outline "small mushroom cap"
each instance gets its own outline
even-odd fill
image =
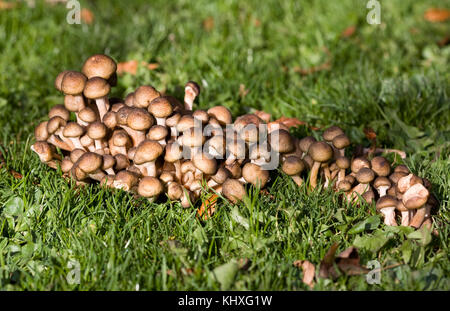
[[[169,162],[173,162],[177,161],[181,159],[183,154],[183,150],[181,146],[181,145],[176,142],[171,142],[166,145],[165,152],[164,160]]]
[[[333,144],[335,148],[340,149],[342,149],[347,147],[350,145],[350,141],[346,134],[341,134],[336,136],[335,136],[332,141]]]
[[[78,116],[82,121],[89,123],[93,123],[93,122],[97,121],[97,115],[95,111],[90,107],[86,106],[88,107],[85,107],[79,111]]]
[[[269,172],[266,170],[264,170],[259,166],[255,164],[247,162],[243,167],[242,170],[242,175],[245,180],[255,186],[259,186],[260,188],[264,188],[267,183],[269,179]]]
[[[154,120],[152,116],[145,110],[136,108],[129,112],[127,119],[127,125],[131,128],[135,130],[142,131],[148,130],[154,123]]]
[[[90,137],[88,137],[90,136],[86,134],[84,135],[80,138],[80,142],[83,147],[88,147],[94,144],[94,140]]]
[[[181,172],[184,174],[188,172],[190,172],[194,173],[196,171],[196,167],[195,166],[191,160],[186,160],[188,161],[184,161],[181,166]]]
[[[237,118],[234,123],[234,127],[235,131],[239,134],[241,138],[248,142],[257,142],[259,138],[259,126],[265,122],[254,114],[247,114]],[[280,140],[282,139],[280,136]]]
[[[162,96],[161,95],[153,86],[141,86],[135,91],[134,96],[134,106],[140,108],[148,108],[151,102],[158,97]]]
[[[108,128],[113,129],[117,126],[117,119],[116,112],[110,111],[103,116],[103,122]]]
[[[83,135],[84,133],[84,129],[78,123],[74,122],[69,122],[65,127],[63,133],[64,136],[69,137],[79,137]]]
[[[220,167],[217,171],[216,174],[212,175],[211,178],[213,180],[217,183],[219,184],[223,184],[230,176],[231,174],[229,170],[224,167]]]
[[[82,149],[73,149],[70,154],[70,158],[71,162],[76,163],[83,154],[87,152],[86,151]]]
[[[305,168],[305,163],[299,158],[295,156],[288,156],[283,162],[281,167],[284,173],[291,176],[300,174]]]
[[[180,184],[176,182],[173,182],[169,184],[167,188],[167,195],[170,200],[177,200],[181,198],[183,196],[184,192],[183,188]]]
[[[169,182],[173,182],[175,179],[175,177],[172,171],[163,171],[159,177],[160,180],[165,184],[167,184]]]
[[[53,158],[53,152],[51,146],[47,142],[43,141],[38,141],[32,146],[32,150],[38,154],[41,161],[43,162],[47,162],[52,160]]]
[[[429,191],[421,184],[419,183],[412,186],[403,194],[402,201],[406,208],[411,209],[417,209],[423,206],[427,201],[429,196]]]
[[[204,150],[207,151],[210,147],[214,149],[219,155],[221,157],[224,155],[225,151],[226,140],[224,136],[222,135],[216,135],[207,140],[204,146]]]
[[[81,95],[65,95],[64,100],[64,104],[65,108],[72,112],[78,112],[84,108],[85,106],[85,101],[83,96]]]
[[[204,174],[211,175],[215,174],[217,171],[217,163],[216,159],[210,157],[208,154],[204,153],[199,153],[194,156],[192,161],[196,168],[203,172]]]
[[[184,132],[182,136],[182,143],[184,146],[193,147],[199,147],[203,145],[205,141],[206,137],[203,134],[201,129],[199,128],[192,128],[185,131]]]
[[[86,85],[83,93],[86,98],[95,99],[103,98],[104,97],[108,95],[111,89],[111,88],[109,84],[105,79],[98,77],[93,77],[86,82]]]
[[[117,124],[122,125],[127,125],[127,120],[129,115],[133,112],[135,108],[124,106],[117,111],[115,115]]]
[[[376,156],[378,157],[374,157],[371,161],[371,167],[374,172],[379,176],[389,176],[391,169],[391,167],[389,161],[385,158],[381,156]]]
[[[154,141],[148,140],[143,140],[139,145],[136,150],[136,152],[133,159],[134,163],[139,165],[147,162],[151,162],[154,161],[162,154],[163,150],[162,146],[158,143]]]
[[[399,165],[395,167],[394,172],[399,172],[403,173],[407,175],[411,173],[410,172],[409,168],[405,165]]]
[[[314,137],[310,136],[307,136],[299,140],[298,144],[300,148],[303,153],[307,153],[311,145],[317,141]]]
[[[236,179],[232,179],[228,178],[224,183],[222,187],[222,190],[225,197],[233,203],[236,203],[241,200],[245,197],[246,193],[244,186]]]
[[[153,115],[158,118],[165,118],[169,117],[172,113],[173,112],[173,108],[171,102],[165,97],[161,96],[156,98],[151,101],[148,107],[148,111]]]
[[[397,190],[401,193],[405,193],[412,185],[420,183],[421,184],[423,183],[422,179],[419,177],[413,174],[409,174],[409,175],[402,177],[398,180],[397,185]]]
[[[341,169],[348,169],[350,166],[350,160],[346,157],[338,157],[335,162],[338,168]]]
[[[103,163],[103,157],[100,155],[96,153],[90,152],[86,152],[79,158],[78,163],[78,167],[87,174],[92,173],[96,171],[102,167]]]
[[[303,160],[307,166],[309,170],[310,169],[313,167],[314,163],[314,161],[310,155],[306,154],[305,156],[304,154]]]
[[[62,80],[61,87],[61,89],[65,94],[70,95],[77,95],[82,94],[86,84],[87,79],[86,76],[79,72],[73,71],[68,71],[64,76]]]
[[[344,179],[339,182],[337,186],[339,190],[347,192],[348,191],[352,188],[352,184],[348,181]]]
[[[262,158],[266,160],[267,161],[269,161],[271,156],[271,148],[269,144],[267,143],[256,143],[249,146],[249,159],[254,160],[256,160]]]
[[[363,193],[362,197],[367,203],[371,204],[375,199],[375,194],[373,190],[371,189],[369,189],[369,190],[364,193]]]
[[[195,127],[195,123],[194,119],[192,115],[185,115],[181,117],[176,125],[176,128],[179,133],[183,133],[185,131],[190,129],[191,128]]]
[[[171,127],[176,127],[181,117],[181,114],[179,113],[174,113],[173,115],[168,118],[166,118],[166,126]]]
[[[102,169],[105,170],[109,169],[114,167],[116,163],[115,157],[114,157],[111,155],[106,154],[104,155],[103,156],[103,164]]]
[[[61,171],[64,173],[68,173],[72,169],[73,165],[72,161],[68,158],[70,157],[65,157],[61,162]]]
[[[48,117],[51,118],[57,116],[58,116],[67,121],[70,119],[70,112],[66,109],[64,105],[54,105],[50,110],[48,114]]]
[[[388,178],[383,176],[378,176],[374,181],[373,185],[377,190],[380,187],[391,187],[391,183],[389,179]]]
[[[159,125],[155,125],[151,127],[146,135],[147,139],[157,141],[165,139],[169,133],[167,127]]]
[[[160,195],[163,191],[163,186],[161,182],[158,178],[152,177],[144,177],[140,180],[138,188],[138,194],[144,197],[156,197]]]
[[[344,134],[345,134],[341,128],[337,126],[332,126],[330,127],[324,131],[323,136],[324,139],[329,142],[333,141],[333,139],[337,136]]]
[[[49,135],[53,134],[59,129],[62,127],[66,126],[67,122],[62,118],[58,116],[54,116],[56,117],[52,117],[47,123],[47,131]]]
[[[125,170],[121,170],[123,171],[118,172],[115,177],[114,180],[114,184],[119,186],[125,190],[129,190],[135,186],[139,181],[138,175],[132,172]]]
[[[48,131],[47,130],[48,121],[44,121],[37,126],[35,128],[34,133],[36,141],[45,141],[48,139],[49,135]]]
[[[389,178],[393,184],[397,184],[399,180],[403,177],[407,176],[409,174],[407,174],[403,172],[395,172],[390,175],[389,174]]]
[[[57,76],[54,83],[55,88],[59,91],[62,91],[62,81],[65,74],[69,72],[70,71],[66,70],[61,72],[57,75]]]
[[[351,171],[356,174],[361,168],[371,168],[370,162],[365,158],[361,157],[357,157],[359,158],[354,158],[352,162],[351,163]]]
[[[136,93],[132,92],[128,94],[125,98],[124,104],[127,106],[132,107],[134,106],[135,98],[135,94]]]
[[[198,96],[200,93],[200,86],[194,81],[188,81],[185,86],[185,89],[188,88],[192,89],[195,95]]]
[[[348,181],[352,186],[355,182],[356,180],[356,178],[355,177],[351,175],[348,175],[344,177],[344,180]]]
[[[294,151],[295,147],[293,138],[289,133],[288,131],[281,129],[273,131],[268,135],[269,139],[268,140],[272,149],[277,152],[282,153],[289,153],[293,151]]]
[[[225,168],[229,170],[231,174],[231,177],[235,179],[238,179],[242,177],[242,169],[239,163],[237,161],[230,165],[225,165]]]
[[[130,166],[130,162],[128,157],[126,155],[122,154],[116,154],[114,157],[116,163],[114,167],[114,170],[119,171],[123,170],[129,167]]]
[[[321,141],[317,141],[311,145],[308,151],[308,153],[312,158],[315,162],[326,162],[330,160],[333,156],[333,151],[329,144],[326,143]]]
[[[393,207],[397,207],[397,199],[389,195],[385,195],[385,196],[379,198],[376,204],[376,210],[379,211],[384,208]]]
[[[92,123],[87,127],[87,133],[89,137],[95,140],[100,140],[104,138],[106,136],[107,132],[107,127],[101,122],[97,122],[99,121]]]
[[[82,71],[89,79],[93,77],[100,77],[107,80],[115,74],[117,69],[117,65],[115,61],[110,57],[106,55],[101,54],[97,54],[89,57],[83,64]]]
[[[399,212],[404,212],[409,210],[405,207],[405,206],[401,200],[397,200],[396,210],[401,211]]]
[[[373,170],[369,168],[361,168],[356,175],[356,178],[359,183],[367,184],[373,181],[375,177],[375,174]]]
[[[220,125],[224,126],[232,123],[232,116],[230,110],[224,106],[216,106],[207,110],[208,115],[211,117],[215,118],[220,124]]]
[[[198,109],[192,113],[193,118],[198,120],[203,124],[207,124],[209,120],[209,116],[206,111]]]

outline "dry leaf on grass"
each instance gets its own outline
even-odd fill
[[[13,2],[10,2],[0,1],[0,10],[4,10],[16,8],[17,7],[17,3]]]
[[[335,254],[338,247],[338,243],[334,243],[330,248],[323,259],[320,265],[319,277],[324,278],[330,278],[334,279],[338,277],[341,273],[348,275],[358,275],[365,274],[369,271],[360,265],[360,258],[356,248],[354,247],[350,247],[343,251],[336,258]]]
[[[315,268],[315,267],[312,263],[307,260],[301,261],[303,260],[298,260],[294,261],[293,265],[298,268],[301,268],[303,272],[303,276],[302,281],[311,288],[314,286]]]
[[[438,8],[431,8],[427,10],[424,15],[425,20],[429,21],[430,22],[442,22],[447,21],[450,17],[450,10],[446,9]]]
[[[376,140],[377,135],[375,131],[371,128],[365,127],[363,130],[364,133],[367,139],[372,141]]]
[[[90,10],[86,8],[83,8],[80,13],[80,15],[81,19],[84,23],[89,25],[93,23],[95,18],[94,13]]]
[[[125,73],[128,73],[132,75],[136,75],[139,66],[139,62],[136,60],[129,60],[131,61],[122,62],[118,63],[117,68],[117,72],[120,76],[121,75]],[[160,64],[154,63],[149,63],[142,61],[140,64],[150,70],[154,70],[158,68]]]
[[[203,202],[201,206],[197,211],[198,217],[199,217],[204,220],[208,219],[214,214],[215,210],[216,202],[217,204],[218,195],[214,194],[212,194],[208,199]]]
[[[348,38],[352,36],[356,31],[356,26],[352,25],[354,26],[351,26],[347,28],[341,33],[341,37],[344,38]]]
[[[253,112],[253,113],[267,123],[269,123],[271,119],[272,115],[268,113],[263,111],[256,110],[256,111]]]

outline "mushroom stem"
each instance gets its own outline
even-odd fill
[[[395,207],[385,207],[387,208],[383,208],[379,211],[383,214],[384,218],[384,222],[386,225],[393,226],[398,226],[395,219]]]
[[[57,147],[63,150],[70,151],[71,151],[76,148],[75,147],[70,141],[67,142],[63,141],[59,138],[53,135],[51,135],[47,140],[47,142],[52,144]]]
[[[417,210],[410,223],[410,227],[411,226],[417,229],[418,227],[419,229],[428,214],[429,216],[430,214],[431,207],[429,205],[425,205]]]
[[[311,170],[310,183],[311,188],[314,189],[317,187],[317,178],[320,166],[321,166],[321,163],[316,161],[315,160],[313,166]]]
[[[303,183],[304,182],[302,178],[298,175],[292,175],[291,177],[295,183],[299,186],[301,186]]]
[[[401,226],[409,226],[410,218],[410,211],[402,211],[401,214]]]
[[[137,147],[140,143],[146,139],[146,133],[143,131],[141,131],[135,130],[127,126],[123,125],[120,126],[129,134],[132,139],[133,143],[133,146]]]
[[[377,190],[379,194],[380,197],[382,197],[386,195],[387,191],[390,188],[387,186],[381,186],[377,188]]]
[[[164,126],[165,126],[166,122],[166,118],[161,118],[155,117],[157,124],[157,125]]]
[[[85,150],[85,149],[81,143],[78,137],[69,137],[69,139],[72,143],[76,149],[80,149]]]
[[[96,104],[98,109],[100,120],[103,120],[103,116],[108,112],[108,99],[106,96],[98,99],[96,99]]]

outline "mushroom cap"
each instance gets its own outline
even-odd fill
[[[87,133],[89,136],[91,138],[95,140],[99,140],[104,138],[106,136],[107,132],[107,127],[101,122],[97,121],[90,124],[89,125],[87,128]]]
[[[349,181],[344,179],[339,182],[337,186],[338,190],[345,191],[345,192],[349,191],[352,187],[352,185]]]
[[[37,141],[37,142],[33,144],[33,151],[37,153],[39,156],[42,162],[47,162],[52,160],[53,156],[53,152],[51,147],[50,144],[44,141]]]
[[[143,109],[136,108],[131,111],[130,111],[127,117],[127,124],[130,128],[134,130],[143,131],[147,130],[154,124],[154,120],[152,116],[151,116],[149,112]]]
[[[265,122],[254,114],[247,114],[241,116],[236,119],[233,125],[235,130],[239,135],[243,139],[248,142],[257,142],[259,138],[259,126]]]
[[[389,175],[389,178],[393,184],[397,184],[399,180],[403,177],[407,176],[409,173],[408,174],[403,172],[393,172],[393,173]]]
[[[268,141],[269,141],[271,147],[275,152],[284,153],[288,153],[294,151],[295,147],[293,138],[289,133],[288,131],[281,129],[273,131],[267,136],[270,136]]]
[[[346,134],[341,134],[336,136],[335,136],[332,141],[333,146],[338,149],[343,149],[349,146],[350,145],[350,141]]]
[[[85,100],[83,96],[81,95],[65,95],[64,100],[64,104],[65,108],[72,112],[78,112],[85,107]]]
[[[155,141],[147,140],[143,140],[138,146],[136,150],[136,152],[133,159],[134,163],[139,165],[147,162],[151,162],[156,160],[163,152],[163,149],[161,145]]]
[[[207,110],[208,115],[211,117],[215,118],[220,124],[220,125],[224,126],[232,123],[232,116],[230,110],[224,106],[216,106]]]
[[[186,160],[188,161],[184,161],[181,166],[181,170],[182,174],[184,174],[188,172],[190,172],[194,173],[196,171],[196,167],[192,161],[190,160]]]
[[[146,138],[150,140],[154,140],[157,141],[165,139],[169,133],[167,127],[159,125],[153,125],[149,130],[147,134],[146,133]]]
[[[92,145],[93,143],[94,145],[94,140],[90,137],[88,137],[90,136],[86,134],[84,135],[80,138],[80,142],[83,147],[88,147]]]
[[[370,204],[374,201],[375,197],[375,194],[373,190],[371,189],[369,189],[369,190],[362,194],[362,198],[368,203]]]
[[[102,54],[97,54],[89,57],[83,64],[82,71],[89,79],[93,77],[100,77],[107,80],[116,73],[117,65],[115,61],[110,57],[106,55]]]
[[[170,200],[177,200],[181,198],[183,196],[184,192],[183,188],[180,184],[176,182],[171,182],[167,187],[167,195]]]
[[[48,117],[51,118],[57,116],[58,116],[67,121],[70,119],[70,112],[66,109],[64,105],[54,105],[50,110],[48,114]]]
[[[173,115],[167,118],[166,119],[166,126],[171,127],[176,127],[181,117],[181,114],[179,113],[174,113]]]
[[[63,173],[67,173],[70,172],[71,168],[73,167],[73,163],[72,162],[69,158],[70,157],[65,157],[61,162],[61,170]]]
[[[129,167],[130,166],[130,162],[128,157],[126,155],[122,154],[116,154],[114,157],[116,163],[114,167],[114,170],[119,171],[123,170]]]
[[[358,182],[363,184],[367,184],[373,181],[375,177],[375,174],[373,170],[369,168],[361,168],[356,175],[356,178]]]
[[[391,187],[391,183],[389,179],[388,178],[383,176],[378,176],[374,181],[373,185],[377,190],[380,187]]]
[[[212,158],[208,154],[204,153],[199,153],[194,156],[192,161],[196,168],[203,172],[204,174],[211,175],[215,174],[217,171],[217,163],[216,159]]]
[[[412,185],[420,183],[421,184],[423,184],[423,182],[421,178],[413,174],[409,174],[409,175],[402,177],[398,180],[397,185],[397,190],[401,193],[405,193]]]
[[[230,165],[225,165],[225,168],[229,170],[231,174],[231,177],[235,179],[238,179],[242,177],[242,169],[239,163],[237,161]]]
[[[115,157],[111,156],[113,155],[106,154],[104,155],[103,156],[103,162],[102,169],[105,170],[109,169],[114,167],[116,163]]]
[[[429,192],[422,184],[418,183],[412,186],[403,194],[402,201],[406,208],[411,209],[417,209],[423,206],[427,201],[429,196]]]
[[[92,123],[96,121],[97,121],[97,115],[95,111],[90,107],[87,106],[85,107],[79,111],[78,116],[81,120],[88,123]]]
[[[125,106],[121,108],[115,113],[115,115],[117,124],[122,125],[127,125],[127,120],[130,113],[134,111],[135,108],[126,106]]]
[[[223,184],[222,187],[222,191],[225,197],[233,203],[236,203],[241,200],[245,197],[246,193],[244,186],[236,179],[232,179],[228,178]]]
[[[196,97],[197,96],[200,94],[200,86],[194,81],[188,81],[185,86],[185,89],[188,88],[192,89]]]
[[[391,167],[389,161],[385,158],[381,156],[376,156],[378,157],[374,157],[371,161],[371,167],[374,172],[379,176],[389,176],[391,169]]]
[[[399,212],[404,212],[409,210],[405,207],[405,206],[401,200],[397,200],[396,210],[401,211]]]
[[[397,207],[397,199],[389,195],[385,195],[385,196],[379,198],[377,202],[376,203],[376,210],[379,211],[384,208],[395,207]]]
[[[211,178],[213,180],[217,183],[219,184],[223,184],[231,175],[230,171],[226,168],[225,167],[221,167],[217,170],[216,174],[212,175]]]
[[[249,146],[249,159],[254,160],[256,160],[262,158],[266,160],[266,161],[270,160],[271,154],[271,149],[270,145],[266,142],[264,143],[256,143]]]
[[[399,165],[395,167],[394,172],[399,172],[403,173],[407,175],[411,173],[410,172],[409,168],[405,165]]]
[[[80,149],[76,148],[78,149],[73,149],[70,154],[69,159],[70,157],[71,162],[76,163],[83,154],[87,152],[86,151],[82,149]]]
[[[204,149],[207,152],[210,147],[214,149],[219,155],[221,157],[224,155],[225,151],[226,140],[224,136],[222,135],[215,135],[205,142]]]
[[[193,118],[198,120],[203,124],[204,124],[208,123],[209,119],[209,117],[208,113],[204,110],[198,109],[192,113]]]
[[[167,98],[167,97],[162,96],[156,98],[151,101],[148,107],[148,111],[157,118],[165,118],[169,117],[172,113],[173,112],[173,108],[171,103]]]
[[[302,159],[299,158],[295,156],[288,156],[283,162],[281,167],[284,173],[291,176],[300,174],[305,168],[305,164]]]
[[[47,130],[48,134],[52,135],[54,133],[59,129],[62,127],[66,126],[67,122],[62,118],[58,116],[54,116],[56,117],[52,117],[47,123]]]
[[[48,139],[49,135],[48,131],[47,130],[48,121],[44,121],[35,127],[34,134],[36,141],[45,141]]]
[[[344,180],[346,180],[352,185],[355,183],[356,179],[355,177],[351,175],[348,175],[344,177]]]
[[[86,98],[93,99],[97,99],[102,98],[108,95],[111,89],[110,85],[109,84],[105,79],[98,77],[94,77],[89,79],[86,83],[86,85],[83,93]]]
[[[351,171],[356,174],[361,168],[371,168],[370,161],[369,163],[368,159],[361,157],[356,157],[358,158],[354,158],[351,163]]]
[[[332,126],[328,128],[323,132],[323,137],[325,141],[332,142],[335,137],[340,135],[345,134],[341,128],[337,126]]]
[[[153,86],[143,85],[145,86],[140,86],[134,93],[134,106],[140,108],[148,108],[151,102],[152,101],[156,98],[161,96],[161,95]]]
[[[266,170],[264,170],[259,166],[255,164],[248,162],[243,166],[242,171],[242,175],[245,180],[255,186],[259,186],[260,188],[264,188],[267,183],[269,179],[269,172]]]
[[[163,171],[159,177],[160,180],[165,184],[167,184],[169,182],[173,182],[175,179],[175,177],[172,171]]]
[[[61,90],[65,93],[63,94],[72,95],[77,95],[82,94],[86,84],[87,79],[85,75],[79,72],[75,71],[68,71],[63,77],[61,84]]]
[[[339,169],[348,169],[350,166],[350,161],[347,157],[343,157],[341,156],[337,158],[335,163]]]
[[[160,195],[163,191],[163,186],[161,182],[158,178],[152,177],[144,177],[140,180],[138,188],[138,194],[144,197],[156,197]]]
[[[312,158],[315,162],[326,162],[330,160],[333,156],[333,151],[329,144],[325,142],[321,141],[318,141],[313,143],[310,147],[308,151],[308,153]]]
[[[189,129],[184,131],[184,132],[181,138],[183,146],[194,147],[199,147],[203,145],[206,139],[206,138],[203,134],[201,128],[191,128]]]
[[[86,152],[79,158],[78,163],[78,167],[84,172],[88,174],[96,171],[102,167],[103,163],[103,157],[100,155],[96,153],[90,152]]]
[[[309,148],[313,143],[317,141],[314,137],[310,136],[303,137],[305,138],[300,139],[298,143],[299,147],[303,153],[307,153],[309,149]]]
[[[110,111],[103,116],[103,122],[108,128],[113,129],[117,126],[117,119],[116,112]]]
[[[119,187],[124,189],[125,190],[130,190],[135,185],[139,182],[139,180],[138,175],[132,172],[125,170],[121,170],[123,171],[118,172],[115,177],[114,180],[114,185],[120,185]]]
[[[66,70],[61,72],[60,72],[55,79],[54,85],[55,87],[58,91],[62,91],[62,81],[64,77],[64,75],[70,70]]]
[[[172,143],[168,143],[165,148],[165,153],[164,160],[169,162],[173,162],[177,161],[181,159],[183,154],[183,150],[180,144],[176,142],[170,142]]]
[[[83,135],[84,133],[84,128],[77,123],[75,122],[69,122],[65,127],[63,133],[64,136],[69,137],[79,137]]]
[[[124,102],[125,105],[131,107],[135,106],[134,105],[135,99],[135,94],[136,93],[132,92],[127,95],[126,96]]]
[[[245,141],[235,137],[235,139],[231,140],[231,139],[227,137],[226,142],[226,149],[228,153],[233,155],[238,159],[244,159],[246,154],[246,146]]]
[[[195,123],[194,119],[192,115],[183,115],[179,120],[177,124],[176,123],[176,128],[179,133],[183,133],[185,131],[190,129],[191,128],[195,127]]]

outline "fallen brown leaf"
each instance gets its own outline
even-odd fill
[[[159,64],[157,63],[148,63],[148,64],[144,62],[142,63],[147,65],[145,66],[150,70],[154,70],[158,68],[159,68]]]
[[[121,74],[125,73],[129,73],[133,75],[136,75],[137,71],[138,63],[136,60],[132,60],[124,62],[119,62],[117,65],[117,74],[121,75]]]
[[[206,220],[208,219],[214,214],[215,210],[216,202],[217,204],[218,195],[214,194],[212,194],[208,199],[203,202],[201,206],[197,211],[198,217],[203,218],[201,219]]]
[[[281,123],[288,127],[289,128],[293,127],[297,127],[301,125],[305,125],[307,124],[303,121],[296,119],[298,118],[294,118],[284,117],[284,116],[274,121],[276,123]]]
[[[352,25],[354,26],[351,26],[347,28],[341,33],[341,37],[344,38],[348,38],[352,36],[356,31],[356,26]]]
[[[23,175],[16,171],[12,169],[11,168],[10,173],[14,178],[18,179],[22,179],[23,177]]]
[[[332,267],[334,271],[334,269],[333,264],[335,260],[335,254],[338,247],[338,243],[334,243],[327,252],[322,260],[320,264],[319,273],[319,277],[324,278],[328,278],[330,275],[330,271]]]
[[[18,4],[14,2],[10,2],[0,1],[0,10],[4,10],[16,8]]]
[[[95,18],[94,13],[90,10],[86,8],[82,8],[81,12],[80,13],[81,19],[84,23],[89,25],[93,23]]]
[[[450,10],[441,8],[430,8],[425,12],[424,16],[425,20],[429,21],[430,22],[443,22],[449,19],[450,17]]]
[[[336,259],[336,263],[338,267],[344,274],[349,275],[358,275],[363,274],[368,272],[368,270],[364,268],[360,265],[360,258],[356,248],[354,247],[349,247],[338,255]]]
[[[269,123],[271,119],[272,115],[268,113],[263,111],[256,110],[256,111],[252,112],[260,118],[267,123]]]
[[[363,130],[366,137],[368,139],[372,141],[376,140],[377,136],[376,132],[371,128],[369,127],[365,127]]]

